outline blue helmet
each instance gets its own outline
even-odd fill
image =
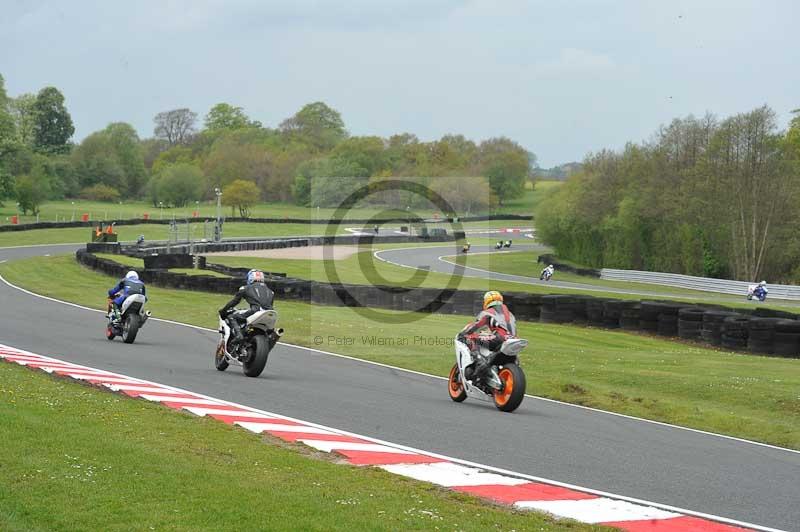
[[[265,279],[264,278],[264,273],[260,270],[255,269],[251,269],[247,274],[247,284],[250,285],[256,282],[264,283]]]

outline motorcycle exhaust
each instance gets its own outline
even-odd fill
[[[151,317],[151,311],[147,310],[146,312],[145,310],[144,316],[142,321],[142,325],[146,322],[149,317]]]
[[[275,330],[275,334],[277,337],[281,337],[284,333],[286,331],[282,328],[279,328]]]

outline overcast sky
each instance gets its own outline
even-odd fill
[[[427,141],[448,133],[461,133],[476,140],[505,134],[537,154],[543,167],[583,158],[588,151],[622,147],[626,141],[647,139],[657,127],[675,117],[710,112],[725,116],[767,103],[777,111],[783,127],[800,103],[800,52],[797,45],[798,0],[670,0],[530,0],[288,0],[84,1],[3,0],[0,28],[0,69],[11,96],[53,85],[62,90],[76,126],[76,141],[114,121],[131,122],[143,137],[152,136],[152,117],[159,111],[186,106],[203,116],[213,104],[224,101],[243,107],[250,117],[272,127],[310,101],[322,100],[340,111],[351,135],[387,135],[408,131]]]

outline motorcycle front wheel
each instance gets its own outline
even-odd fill
[[[214,362],[215,368],[219,371],[225,371],[229,367],[229,363],[225,357],[224,350],[224,339],[220,339],[216,350],[214,356]]]
[[[263,371],[267,362],[270,349],[267,338],[264,335],[258,334],[253,337],[251,344],[248,347],[248,360],[243,363],[243,370],[245,375],[249,377],[258,377]]]
[[[500,410],[506,412],[511,412],[519,407],[525,395],[526,383],[526,379],[523,371],[519,365],[511,363],[502,367],[498,373],[499,378],[503,383],[503,391],[494,391],[494,402],[496,407]]]
[[[467,396],[460,378],[460,372],[457,364],[454,364],[450,372],[448,380],[448,389],[450,398],[456,402],[461,402],[465,400]]]

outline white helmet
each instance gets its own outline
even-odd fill
[[[763,280],[758,284],[761,286],[766,286],[766,284],[767,284],[765,280]]]
[[[125,279],[134,281],[138,281],[139,277],[136,271],[131,270],[125,275]]]

